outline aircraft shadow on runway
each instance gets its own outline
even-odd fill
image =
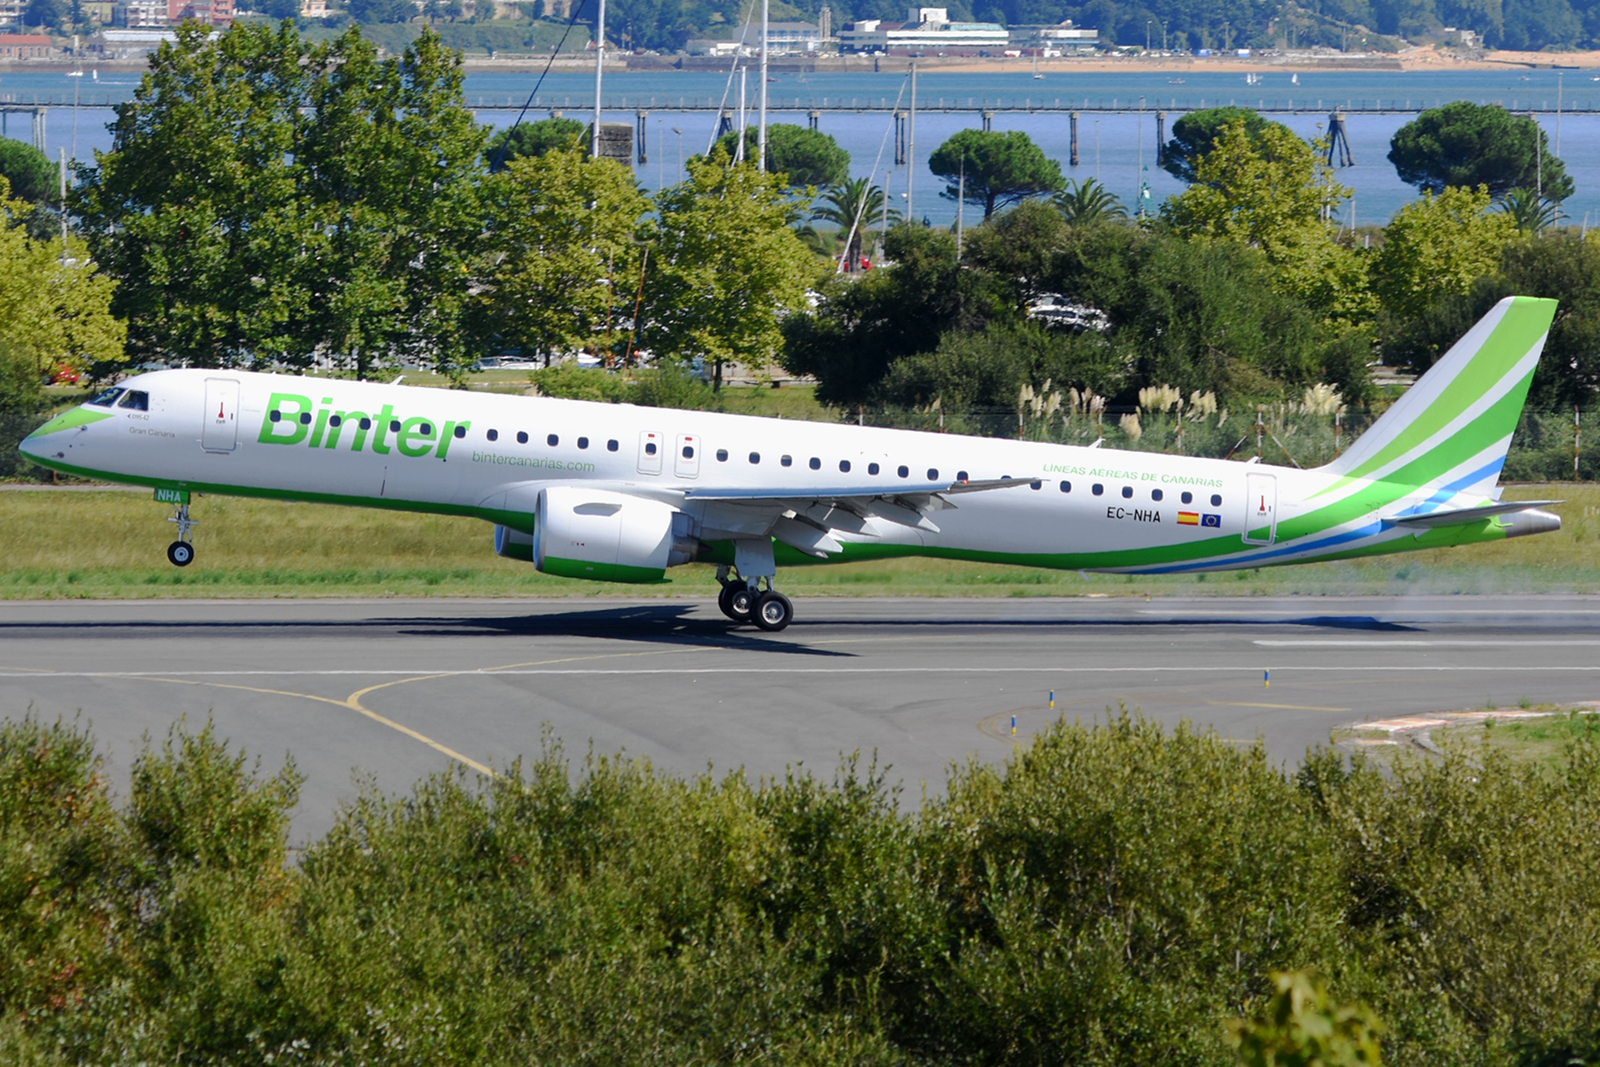
[[[1289,627],[1386,633],[1423,632],[1423,626],[1392,622],[1365,615],[1324,615],[1289,618],[1234,616],[1165,616],[1072,618],[1040,617],[1013,619],[977,618],[961,613],[959,601],[942,602],[950,614],[896,617],[891,606],[881,615],[845,618],[800,618],[785,634],[767,634],[751,626],[735,626],[721,617],[705,613],[697,601],[663,601],[504,616],[387,616],[380,614],[354,619],[223,619],[48,622],[34,621],[0,622],[0,634],[54,632],[66,637],[76,630],[103,639],[118,634],[134,639],[183,631],[243,634],[250,632],[315,633],[333,640],[340,633],[369,638],[386,634],[429,637],[459,637],[474,634],[521,637],[584,637],[849,659],[853,653],[807,646],[804,635],[811,628],[894,631],[904,629],[1070,631],[1102,629],[1162,630],[1177,627],[1285,628]]]

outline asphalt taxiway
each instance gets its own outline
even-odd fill
[[[487,771],[539,753],[546,728],[577,761],[589,750],[647,757],[663,772],[770,775],[801,765],[828,778],[844,754],[873,755],[914,802],[923,786],[940,791],[950,765],[973,756],[999,762],[1020,742],[1057,717],[1094,719],[1121,704],[1171,724],[1186,718],[1246,744],[1260,737],[1273,760],[1292,765],[1340,724],[1440,710],[1600,697],[1600,596],[1353,598],[802,599],[792,628],[776,636],[729,624],[708,601],[674,599],[9,602],[0,611],[0,716],[80,717],[91,726],[119,791],[145,735],[158,742],[180,718],[196,729],[210,715],[219,734],[274,769],[289,752],[307,778],[291,832],[297,844],[322,834],[363,775],[393,793],[457,761]]]

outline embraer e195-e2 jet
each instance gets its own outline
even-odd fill
[[[90,478],[147,486],[175,506],[179,537],[167,554],[180,567],[193,560],[188,504],[192,493],[227,494],[469,516],[494,523],[494,550],[554,575],[620,582],[661,581],[668,568],[694,561],[716,563],[722,612],[772,632],[789,625],[794,608],[773,586],[778,563],[872,560],[915,555],[1113,573],[1197,572],[1310,562],[1489,541],[1560,529],[1559,517],[1538,509],[1555,501],[1500,502],[1498,478],[1556,307],[1552,299],[1505,298],[1336,460],[1312,470],[1200,458],[552,399],[470,394],[436,389],[219,370],[166,370],[134,376],[44,425],[22,442],[21,450],[43,466]]]

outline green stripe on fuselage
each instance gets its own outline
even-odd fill
[[[29,438],[36,438],[59,432],[93,424],[112,417],[112,413],[108,411],[98,411],[84,407],[76,407],[57,416],[28,435]]]

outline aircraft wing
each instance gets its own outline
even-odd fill
[[[1527,511],[1565,503],[1559,500],[1501,502],[1468,508],[1445,509],[1413,514],[1404,513],[1383,518],[1384,524],[1418,527],[1437,527],[1468,524],[1499,515]]]
[[[934,533],[939,529],[929,515],[956,505],[949,497],[1032,485],[1033,479],[1000,479],[983,481],[910,483],[895,485],[842,485],[789,488],[779,491],[763,488],[685,488],[683,499],[708,504],[707,524],[732,534],[766,535],[819,559],[843,549],[835,533],[872,536],[871,519]]]

